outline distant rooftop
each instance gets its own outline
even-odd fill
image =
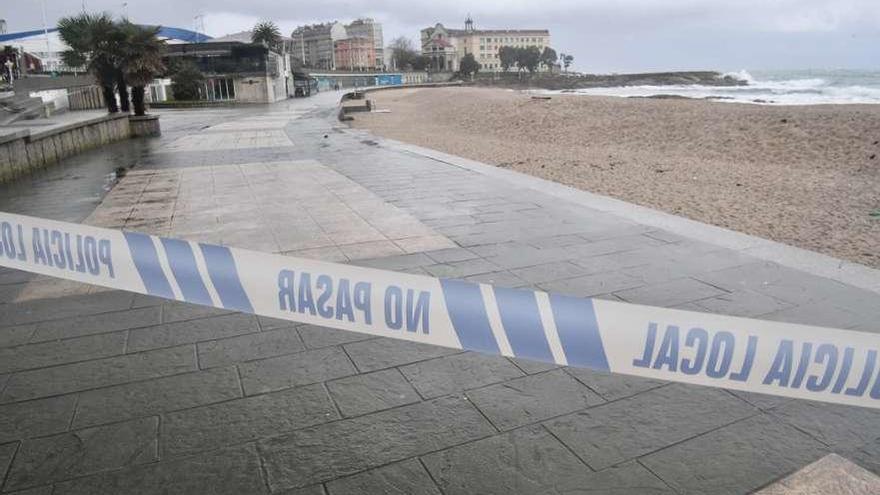
[[[334,25],[338,24],[338,21],[334,21],[332,22],[324,23],[301,26],[299,26],[292,32],[297,33],[303,31],[307,33],[316,32],[325,32],[330,30]]]
[[[170,40],[186,42],[195,42],[212,40],[211,36],[186,29],[173,27],[161,26],[158,34],[160,38],[164,38]],[[32,37],[44,35],[44,30],[34,30],[10,33],[0,34],[0,43],[27,39]],[[49,28],[47,31],[51,33],[57,32],[57,28]],[[147,25],[141,25],[147,27],[152,27]]]
[[[431,30],[435,29],[439,26],[451,35],[455,36],[474,35],[500,35],[544,35],[549,36],[549,29],[472,29],[474,30],[449,28],[440,23],[436,25],[425,28],[422,30]],[[467,22],[472,22],[469,17]]]
[[[228,34],[218,37],[214,38],[209,41],[213,42],[232,42],[251,43],[253,31],[249,30],[235,33]],[[291,40],[291,38],[282,35],[280,38],[287,41]]]
[[[235,33],[227,34],[226,35],[214,38],[210,41],[214,42],[237,41],[245,43],[250,43],[252,39],[252,31],[248,30]]]

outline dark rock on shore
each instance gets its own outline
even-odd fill
[[[600,87],[643,86],[693,85],[716,86],[741,86],[748,85],[747,81],[742,80],[713,71],[691,71],[687,72],[668,72],[600,75],[590,74],[520,74],[515,72],[491,74],[487,73],[479,74],[472,83],[479,86],[495,86],[515,88],[537,88],[553,90],[571,90]]]

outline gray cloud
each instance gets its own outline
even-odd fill
[[[128,0],[126,9],[133,21],[191,28],[194,16],[204,14],[206,32],[215,36],[246,29],[259,19],[272,19],[287,33],[298,24],[370,16],[384,23],[386,42],[401,34],[417,40],[419,29],[437,22],[459,27],[469,12],[481,28],[550,28],[556,49],[575,55],[578,69],[596,71],[702,68],[729,70],[744,68],[794,68],[831,67],[880,68],[877,48],[880,44],[880,2],[873,0],[644,0],[551,0],[539,3],[532,0],[485,0],[477,5],[467,0],[426,1],[386,0],[337,0],[282,2],[270,0],[200,0],[189,2],[177,0]],[[5,12],[11,32],[41,27],[40,0],[23,0]],[[45,0],[49,21],[80,11],[84,0]],[[122,13],[122,2],[118,0],[85,0],[88,9]]]

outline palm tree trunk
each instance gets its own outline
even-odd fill
[[[107,108],[109,113],[117,113],[119,110],[116,99],[116,95],[114,91],[114,87],[111,85],[104,85],[101,87]]]
[[[118,94],[119,92],[121,110],[124,112],[129,112],[130,110],[129,96],[125,80],[121,72],[117,77],[117,83],[116,83]]]
[[[134,111],[136,116],[141,116],[145,115],[145,86],[137,86],[132,88],[132,100]]]

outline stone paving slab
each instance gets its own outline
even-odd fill
[[[169,146],[165,147],[163,151],[193,151],[227,149],[235,149],[282,146],[288,146],[293,145],[282,130],[277,129],[237,130],[221,133],[214,132],[182,137]]]
[[[261,442],[260,449],[265,458],[270,489],[305,486],[317,482],[327,481],[343,475],[350,474],[490,435],[496,431],[480,413],[462,397],[450,396],[433,400],[297,431],[292,434]]]
[[[772,485],[757,492],[760,495],[791,495],[795,494],[810,495],[816,495],[830,493],[844,495],[870,493],[880,493],[880,478],[855,464],[835,454],[830,454]]]
[[[873,473],[880,473],[880,422],[875,411],[676,384],[475,354],[229,312],[73,284],[51,291],[56,282],[0,267],[0,494],[24,488],[35,493],[267,493],[327,494],[362,493],[747,493],[770,485],[833,451]],[[94,223],[245,243],[259,235],[283,253],[281,243],[317,244],[296,254],[391,270],[448,276],[493,283],[785,321],[808,321],[867,331],[880,331],[880,294],[763,258],[744,242],[739,249],[627,217],[459,163],[340,128],[332,118],[333,93],[320,96],[266,107],[164,113],[162,138],[136,151],[138,164],[95,208],[64,211],[60,204],[77,202],[78,188],[16,197],[9,210]],[[247,139],[267,130],[287,138],[283,146]],[[200,149],[230,136],[248,148]]]
[[[207,405],[163,415],[162,432],[162,455],[169,457],[209,450],[219,447],[296,430],[338,419],[339,415],[324,387],[318,384],[216,404]]]
[[[208,493],[220,495],[231,495],[268,493],[261,476],[260,459],[254,445],[247,444],[196,456],[137,466],[126,469],[111,471],[67,481],[56,485],[56,493],[90,495],[97,493],[154,494],[159,493]]]
[[[602,405],[551,421],[547,425],[548,429],[582,458],[591,467],[598,470],[632,460],[665,446],[672,445],[758,413],[751,405],[723,391],[710,389],[687,389],[672,384],[618,401]]]
[[[584,466],[578,459],[544,428],[537,426],[520,429],[423,457],[425,464],[445,494],[458,494],[481,493],[490,494],[529,493],[576,493],[585,489],[599,493],[640,493],[657,494],[672,493],[666,485],[642,466],[636,463],[626,464],[597,473]]]
[[[416,495],[441,495],[440,491],[433,483],[429,475],[422,464],[415,460],[407,460],[385,466],[359,474],[334,480],[326,484],[328,493],[334,495],[376,493],[407,494]],[[319,488],[314,493],[323,493]]]
[[[59,481],[106,470],[158,461],[157,442],[158,417],[152,417],[69,432],[22,442],[3,489],[13,490],[42,485],[48,482]]]
[[[449,248],[455,246],[451,241],[405,212],[389,204],[354,182],[315,161],[298,160],[281,162],[197,167],[178,170],[135,170],[124,177],[85,222],[91,225],[138,231],[151,234],[233,246],[267,252],[335,261],[346,261]],[[39,276],[18,295],[18,300],[41,298],[92,290],[78,284],[60,284]]]
[[[772,422],[765,416],[758,415],[708,433],[694,440],[680,443],[646,457],[642,463],[679,493],[714,493],[721,494],[750,492],[823,456],[828,452],[822,445],[807,435],[789,426]]]
[[[204,371],[180,374],[151,380],[141,381],[87,391],[76,395],[59,396],[66,399],[76,398],[76,413],[72,421],[73,428],[103,424],[124,419],[152,415],[236,399],[243,396],[235,366]]]

